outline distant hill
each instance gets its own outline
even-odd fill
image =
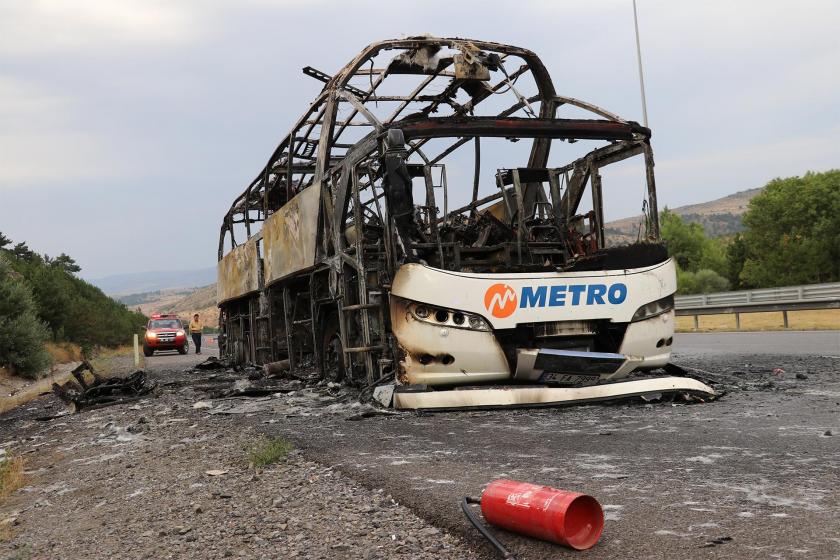
[[[88,281],[109,295],[139,294],[161,290],[167,290],[175,288],[190,288],[200,286],[205,286],[215,281],[216,277],[216,266],[194,270],[170,271],[156,271],[113,275]]]
[[[195,313],[199,313],[207,326],[214,326],[218,325],[218,309],[216,305],[216,283],[198,288],[174,288],[119,296],[117,299],[131,309],[139,308],[144,314],[149,315],[153,313],[176,313],[184,317],[191,316]]]
[[[732,235],[744,229],[741,219],[747,208],[750,200],[762,191],[762,188],[754,188],[732,194],[722,198],[707,202],[670,209],[674,213],[682,217],[685,221],[699,223],[709,236],[716,237]],[[637,236],[639,225],[642,219],[640,215],[605,223],[606,236],[612,243],[633,241]]]
[[[195,313],[199,313],[206,326],[218,326],[219,312],[216,301],[216,284],[214,283],[209,285],[196,289],[189,294],[182,297],[176,301],[169,305],[164,305],[160,311],[164,312],[177,313],[183,316],[191,316]]]

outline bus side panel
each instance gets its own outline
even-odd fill
[[[315,261],[321,190],[319,185],[313,185],[298,194],[265,221],[263,227],[263,240],[265,256],[265,286],[296,272],[312,267]]]
[[[236,247],[219,261],[217,267],[217,302],[222,303],[259,290],[259,278],[258,255],[256,241],[253,237],[242,245]]]

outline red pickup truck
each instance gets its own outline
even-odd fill
[[[176,314],[152,314],[146,328],[143,349],[144,355],[148,357],[153,355],[155,351],[176,350],[181,354],[187,354],[189,347],[189,340],[186,333],[187,329]]]

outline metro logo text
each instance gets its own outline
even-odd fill
[[[484,306],[495,318],[505,318],[513,314],[517,309],[551,307],[604,305],[608,304],[615,305],[623,303],[627,299],[628,289],[625,283],[619,283],[608,284],[567,284],[532,286],[526,286],[522,287],[519,294],[509,285],[500,283],[494,284],[487,289],[484,296]]]
[[[615,283],[610,285],[602,284],[579,284],[543,286],[526,286],[522,288],[519,300],[519,308],[538,307],[554,307],[588,305],[621,304],[627,298],[627,286],[623,283]]]

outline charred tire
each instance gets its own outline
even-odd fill
[[[338,315],[332,312],[323,320],[321,332],[322,333],[321,344],[319,350],[319,362],[323,379],[333,382],[340,382],[344,380],[345,375],[343,346],[341,342]]]
[[[245,364],[245,347],[243,341],[239,340],[235,340],[233,343],[233,353],[234,363],[239,364]]]
[[[149,357],[153,356],[154,352],[154,350],[149,347],[144,345],[143,349],[143,353],[145,357]]]
[[[188,347],[186,344],[178,348],[178,353],[184,355],[188,353]]]

